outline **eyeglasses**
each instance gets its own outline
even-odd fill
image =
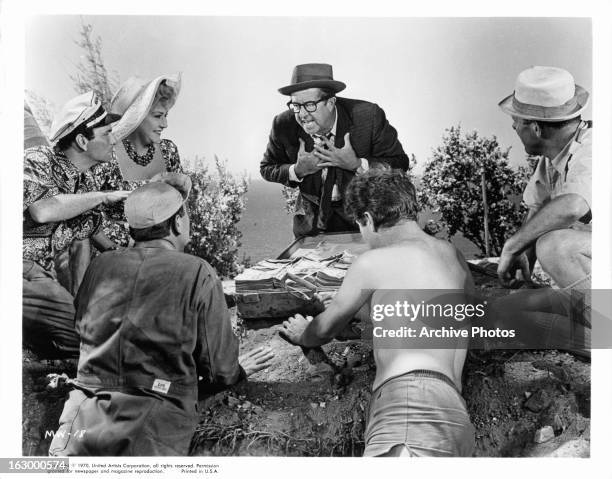
[[[332,97],[327,96],[315,101],[310,101],[303,103],[291,102],[291,101],[287,103],[288,108],[294,113],[299,113],[302,107],[308,112],[312,113],[316,111],[318,107],[317,103],[327,100]]]

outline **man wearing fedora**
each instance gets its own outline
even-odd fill
[[[185,205],[191,186],[190,177],[179,173],[163,173],[132,193],[125,202],[125,212],[135,247],[104,253],[93,260],[84,278],[76,299],[76,323],[81,339],[79,365],[74,389],[64,407],[59,428],[50,446],[50,455],[67,456],[75,455],[132,456],[186,455],[197,423],[198,386],[203,394],[212,392],[214,386],[228,385],[269,366],[274,353],[268,348],[260,348],[238,357],[239,343],[233,331],[221,284],[214,270],[206,261],[182,252],[190,239],[190,219]]]
[[[540,157],[523,195],[523,199],[530,209],[520,229],[505,242],[498,266],[498,275],[502,283],[508,287],[520,269],[525,280],[529,280],[535,258],[560,288],[590,288],[591,264],[591,214],[592,150],[591,146],[592,122],[581,120],[581,114],[587,105],[589,94],[585,89],[575,84],[573,76],[565,70],[554,67],[534,66],[518,74],[514,92],[499,103],[500,108],[513,118],[513,127],[524,146],[527,154]]]
[[[294,68],[290,84],[277,90],[282,94],[289,96],[288,110],[278,115],[274,119],[267,147],[260,165],[260,171],[263,179],[299,189],[293,225],[294,236],[316,235],[320,232],[333,232],[358,230],[355,224],[344,212],[344,192],[351,179],[371,168],[380,167],[407,170],[410,163],[398,139],[397,131],[387,121],[384,111],[375,104],[365,101],[336,97],[337,93],[345,89],[346,85],[334,79],[331,64],[312,63],[298,65]]]
[[[94,93],[89,92],[80,95],[67,102],[56,116],[51,127],[50,139],[55,147],[41,145],[26,149],[24,155],[23,211],[23,338],[25,346],[45,358],[76,357],[79,351],[79,340],[74,327],[73,293],[77,289],[69,285],[72,281],[57,281],[56,264],[71,256],[69,263],[79,270],[74,276],[80,276],[89,261],[89,238],[96,233],[100,225],[100,214],[92,210],[101,204],[118,202],[126,198],[127,192],[120,191],[106,192],[95,191],[93,180],[87,173],[93,165],[111,160],[111,143],[109,137],[111,125],[118,117],[108,114]],[[84,267],[71,260],[75,257],[82,258]]]

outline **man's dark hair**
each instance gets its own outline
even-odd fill
[[[87,128],[85,123],[84,122],[67,135],[59,140],[56,145],[55,148],[61,151],[64,151],[68,149],[76,139],[76,137],[80,134],[84,135],[88,140],[92,140],[95,136],[94,131],[94,127]],[[101,124],[96,126],[102,126]]]
[[[354,177],[349,184],[346,191],[345,211],[353,220],[363,222],[366,211],[371,214],[376,230],[380,227],[392,227],[402,220],[417,221],[418,207],[415,188],[406,173],[398,169],[388,170],[372,169],[364,174]]]
[[[550,139],[555,133],[564,128],[572,124],[576,124],[576,127],[581,120],[581,116],[564,121],[556,122],[552,122],[537,120],[532,120],[538,124],[542,132],[542,139]]]
[[[179,210],[169,218],[161,223],[152,226],[147,228],[137,229],[130,227],[129,232],[130,236],[137,242],[150,241],[167,237],[171,231],[177,236],[179,233],[176,228],[175,223],[175,218],[184,216],[186,212],[183,205]]]

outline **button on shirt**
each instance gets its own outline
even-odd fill
[[[592,130],[590,122],[582,122],[574,137],[554,159],[544,157],[540,158],[534,172],[527,185],[523,194],[523,200],[530,209],[538,210],[552,199],[562,195],[572,193],[581,196],[591,209],[592,189]]]

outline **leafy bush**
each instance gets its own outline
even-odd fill
[[[232,277],[241,272],[243,268],[237,257],[241,234],[237,227],[245,206],[245,196],[248,185],[245,177],[236,177],[227,170],[226,164],[215,157],[215,171],[211,174],[206,167],[196,171],[184,171],[191,176],[193,186],[188,204],[191,222],[191,242],[186,252],[202,258],[209,262],[221,277]]]
[[[445,228],[448,238],[459,232],[479,247],[484,255],[486,250],[484,234],[484,209],[481,184],[481,175],[484,169],[489,217],[490,247],[493,253],[499,256],[506,238],[515,232],[521,223],[527,208],[519,201],[530,172],[522,166],[515,172],[508,164],[509,149],[502,151],[495,137],[489,138],[480,137],[476,131],[462,136],[460,126],[448,128],[442,139],[442,145],[435,149],[422,177],[419,198],[422,205],[431,208],[440,215],[438,227]]]

